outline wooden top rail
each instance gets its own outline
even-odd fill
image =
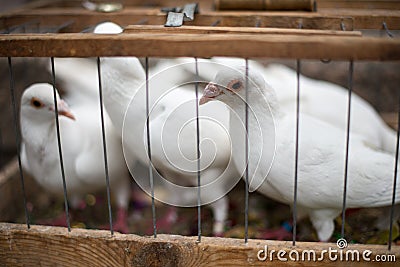
[[[372,9],[386,9],[391,10],[396,9],[400,10],[400,1],[396,0],[316,0],[317,2],[318,9],[332,8],[353,9],[363,9],[367,8]]]
[[[378,30],[383,28],[382,24],[385,22],[388,28],[392,30],[400,30],[400,10],[387,10],[355,9],[341,9],[334,8],[330,9],[324,9],[321,13],[327,16],[337,16],[352,17],[354,20],[354,29],[373,29]],[[400,1],[398,1],[399,5],[400,7]]]
[[[400,247],[393,246],[391,251],[387,251],[387,246],[350,244],[346,249],[340,250],[334,243],[297,242],[295,247],[288,241],[249,240],[248,245],[241,239],[203,237],[201,243],[196,242],[197,237],[186,237],[174,235],[160,235],[156,238],[150,237],[142,237],[131,234],[127,235],[116,233],[112,237],[109,231],[74,229],[69,233],[66,228],[43,226],[33,226],[28,230],[25,225],[0,223],[0,265],[5,266],[135,266],[182,266],[186,267],[195,266],[267,266],[271,264],[275,266],[327,266],[378,266],[399,266],[394,260],[400,261]],[[278,260],[278,253],[281,249],[280,258],[287,259],[287,261]],[[392,261],[378,262],[384,257]],[[359,254],[359,261],[357,261],[356,250]],[[291,260],[296,258],[298,253],[299,261]],[[267,255],[263,252],[267,249]],[[328,257],[331,250],[331,258]],[[266,260],[262,260],[266,255]]]
[[[130,25],[124,28],[124,33],[151,33],[174,34],[208,34],[215,33],[238,34],[252,34],[250,33],[259,34],[281,34],[302,35],[304,36],[313,35],[356,36],[362,36],[361,32],[357,31],[344,31],[322,30],[298,29],[274,28],[266,28],[244,27],[222,27],[200,26],[192,26],[170,27],[165,27],[161,25]]]
[[[350,36],[323,36],[311,35],[306,37],[297,35],[281,35],[271,34],[267,35],[243,34],[130,34],[107,35],[86,34],[28,34],[0,35],[0,56],[41,57],[90,57],[99,56],[178,57],[182,56],[195,57],[230,56],[247,58],[256,57],[283,58],[316,59],[349,60],[400,60],[400,39],[381,38]]]
[[[164,25],[166,21],[166,14],[159,11],[159,9],[149,8],[126,8],[119,12],[111,13],[102,13],[94,12],[78,8],[48,8],[44,9],[35,9],[14,14],[0,16],[0,27],[11,27],[29,21],[37,21],[42,25],[59,25],[68,21],[75,21],[67,30],[69,32],[79,32],[88,26],[93,25],[105,20],[112,21],[121,25],[143,24],[154,25]],[[348,16],[334,15],[336,16],[322,15],[317,13],[303,12],[203,12],[196,15],[194,21],[185,22],[185,25],[208,26],[215,25],[229,27],[257,27],[299,28],[300,22],[304,29],[341,30],[341,22],[347,31],[353,30],[353,19]]]
[[[215,25],[229,27],[267,27],[290,28],[298,28],[301,21],[303,28],[310,29],[341,30],[341,22],[344,25],[346,30],[361,29],[382,29],[382,23],[385,22],[391,30],[400,30],[400,10],[393,9],[387,10],[326,8],[328,9],[322,9],[317,12],[284,12],[280,11],[272,12],[257,11],[253,12],[245,11],[226,11],[222,12],[208,11],[203,11],[195,16],[195,20],[191,22],[185,22],[185,25],[208,26]],[[41,25],[61,24],[66,21],[73,20],[75,23],[67,30],[70,32],[78,32],[88,26],[93,25],[105,20],[109,20],[122,25],[142,24],[155,25],[163,25],[166,20],[166,14],[161,12],[158,8],[127,7],[121,11],[113,13],[100,13],[86,10],[81,7],[72,8],[70,7],[51,7],[47,8],[38,8],[0,15],[0,26],[4,28],[23,23],[29,20],[39,20]]]

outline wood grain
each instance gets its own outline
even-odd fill
[[[317,5],[319,10],[323,10],[326,8],[330,8],[353,9],[367,9],[365,8],[372,9],[386,9],[391,10],[396,9],[400,10],[400,1],[396,0],[340,0],[315,0],[317,1]]]
[[[321,14],[324,14],[328,16],[337,16],[339,15],[347,17],[352,17],[354,20],[354,29],[374,29],[378,30],[383,29],[382,23],[385,22],[390,30],[400,30],[400,10],[392,9],[347,9],[329,8],[321,10]],[[399,9],[400,7],[400,1],[398,1]]]
[[[335,252],[339,257],[336,261],[330,261],[327,254],[319,261],[291,261],[288,255],[293,248],[301,255],[311,250],[315,251],[318,259],[322,250],[337,249],[336,244],[328,243],[298,242],[295,248],[290,241],[249,240],[248,244],[244,244],[243,240],[237,239],[203,237],[199,244],[196,237],[186,237],[174,235],[160,235],[156,238],[150,237],[142,237],[131,234],[125,235],[117,233],[112,237],[108,231],[73,229],[69,234],[65,228],[42,226],[33,226],[29,231],[25,225],[0,223],[0,264],[6,266],[134,266],[265,266],[272,262],[268,256],[265,261],[259,261],[257,255],[259,250],[267,248],[269,256],[272,250],[276,251],[271,259],[274,266],[321,266],[362,266],[366,264],[364,260],[349,262],[341,261],[339,252]],[[348,248],[343,250],[343,260],[347,250],[357,250],[361,253],[366,250],[373,251],[369,259],[374,259],[376,255],[395,255],[398,260],[400,256],[400,247],[393,247],[389,253],[386,246],[350,244]],[[285,251],[287,262],[280,261],[277,257],[278,250]],[[370,261],[367,266],[382,266],[382,262]],[[395,262],[386,262],[383,266],[396,266]],[[303,255],[308,259],[307,253]]]
[[[170,27],[165,27],[161,25],[130,25],[124,28],[124,33],[153,33],[176,34],[203,34],[218,33],[237,34],[241,33],[246,34],[280,34],[284,35],[287,34],[308,36],[309,35],[327,35],[350,36],[362,36],[361,32],[357,31],[345,31],[323,30],[297,29],[273,28],[266,28],[244,27],[222,27],[200,26],[192,26]]]
[[[215,0],[214,2],[216,10],[279,10],[298,10],[313,11],[314,4],[315,0]]]
[[[0,35],[0,56],[41,57],[55,56],[60,57],[124,56],[175,57],[183,56],[194,57],[230,56],[241,57],[298,58],[304,59],[361,60],[400,60],[400,39],[340,36],[307,36],[285,35],[223,34],[209,34],[205,35],[195,34],[130,34],[108,35],[84,34],[22,34],[20,35]]]
[[[99,13],[93,12],[79,8],[65,8],[47,8],[30,10],[11,15],[4,15],[0,17],[0,26],[5,27],[21,24],[27,21],[39,21],[41,26],[59,25],[68,21],[75,21],[67,30],[70,32],[78,32],[89,26],[97,24],[103,21],[111,21],[124,26],[134,24],[164,25],[166,18],[166,14],[161,12],[156,8],[152,8],[128,7],[119,12],[111,13]],[[210,12],[202,12],[196,15],[194,21],[189,22],[185,22],[185,25],[210,26],[218,22],[218,26],[235,27],[254,27],[257,25],[261,27],[298,28],[301,22],[303,28],[308,29],[318,29],[341,30],[341,22],[345,25],[346,30],[353,30],[353,21],[351,17],[347,16],[337,16],[323,15],[312,12],[236,12],[232,11],[220,12]]]

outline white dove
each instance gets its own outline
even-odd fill
[[[332,125],[341,129],[346,129],[347,125],[347,114],[348,90],[338,85],[325,81],[312,79],[304,75],[300,75],[300,111],[308,115],[324,121]],[[396,149],[396,132],[385,123],[371,104],[353,92],[352,97],[351,125],[350,132],[363,136],[370,145],[388,152],[395,153]],[[294,112],[296,107],[297,72],[286,66],[281,64],[269,64],[265,67],[261,64],[254,60],[248,60],[249,68],[257,70],[263,77],[267,84],[271,85],[275,90],[276,96],[281,109],[287,112]],[[214,57],[210,59],[199,59],[198,64],[199,72],[203,79],[210,81],[218,71],[243,64],[244,59],[240,58],[218,57]],[[193,63],[182,65],[189,72],[193,72],[194,68]],[[185,58],[179,58],[178,62],[192,62],[193,60]],[[340,138],[343,140],[345,135]]]
[[[169,204],[181,206],[197,206],[197,188],[192,186],[197,184],[197,173],[196,128],[195,113],[193,107],[197,105],[195,100],[194,85],[182,87],[181,83],[188,82],[187,77],[183,75],[178,68],[169,68],[172,64],[167,64],[157,67],[149,81],[150,107],[150,124],[152,161],[156,169],[169,180],[179,181],[179,186],[173,186],[168,181],[155,183],[169,189],[170,194],[163,199],[156,195],[156,198]],[[145,74],[142,66],[137,58],[129,57],[121,58],[101,58],[101,65],[105,98],[105,106],[110,116],[123,138],[125,157],[132,174],[135,178],[134,164],[138,160],[143,164],[149,164],[147,152],[146,124]],[[215,102],[212,107],[200,108],[201,168],[201,204],[210,204],[214,214],[213,234],[219,235],[223,234],[224,222],[227,218],[228,204],[226,195],[240,178],[230,160],[230,141],[227,132],[229,113],[225,106]],[[123,30],[117,25],[112,23],[104,23],[96,26],[95,33],[118,33]],[[149,186],[141,184],[148,191]],[[181,185],[191,185],[185,187]]]
[[[100,118],[100,106],[95,97],[88,101],[74,102],[72,111],[62,99],[61,100],[57,92],[60,132],[67,191],[72,207],[77,207],[80,201],[87,194],[105,190],[106,184],[104,167],[103,148]],[[54,98],[52,85],[45,83],[33,84],[23,92],[21,103],[21,115],[20,122],[23,141],[21,152],[22,161],[24,170],[31,174],[37,182],[47,190],[53,193],[62,195],[63,190],[56,131]],[[119,231],[128,232],[127,223],[127,213],[129,198],[129,183],[127,169],[124,163],[121,141],[114,129],[109,117],[105,113],[105,125],[111,193],[118,205],[117,218],[114,225],[114,229]],[[77,93],[79,88],[75,88]]]
[[[324,121],[342,130],[342,134],[341,139],[344,143],[346,138],[345,131],[347,127],[347,114],[348,90],[338,85],[325,81],[312,79],[300,74],[300,112]],[[364,140],[371,146],[390,153],[395,153],[396,147],[396,132],[385,123],[373,107],[365,100],[353,92],[351,104],[352,106],[350,132],[350,136],[357,134],[363,136]],[[296,104],[297,72],[284,65],[271,63],[265,66],[254,60],[248,60],[249,68],[254,69],[261,73],[267,84],[271,85],[275,90],[280,109],[286,112],[295,112]],[[212,80],[218,71],[234,66],[243,64],[244,59],[240,58],[224,57],[214,57],[210,59],[199,59],[198,66],[202,78]],[[266,238],[274,238],[283,239],[288,238],[291,234],[290,227],[292,222],[286,222],[284,226],[276,230],[268,230],[262,235]],[[185,69],[189,72],[193,72],[194,67],[189,64],[185,64]],[[383,225],[390,225],[385,221],[378,221],[378,228],[382,229]],[[186,58],[180,58],[178,62],[192,62],[193,60]],[[391,209],[385,209],[388,215]],[[400,213],[396,213],[395,220]]]
[[[249,127],[249,164],[250,190],[256,189],[260,192],[276,200],[292,205],[294,189],[295,138],[294,121],[296,117],[294,113],[286,113],[280,109],[273,89],[267,85],[261,75],[254,70],[249,69],[248,83]],[[321,241],[327,241],[331,236],[334,229],[333,219],[341,213],[344,178],[344,145],[340,140],[343,135],[343,131],[325,122],[304,114],[300,115],[298,178],[298,188],[297,203],[299,210],[299,215],[308,215]],[[353,134],[350,148],[347,191],[347,208],[372,207],[386,206],[391,204],[392,198],[394,155],[372,149],[362,137]],[[233,147],[233,160],[239,169],[243,169],[245,162],[245,132],[236,130],[243,126],[245,118],[246,80],[244,67],[237,70],[228,69],[218,72],[214,80],[205,89],[200,103],[204,104],[211,100],[219,100],[225,103],[231,108],[230,129]],[[396,198],[399,202],[400,192],[398,184]]]

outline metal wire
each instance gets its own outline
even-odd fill
[[[395,37],[394,36],[389,30],[387,26],[386,22],[383,22],[382,24],[385,31],[387,35],[391,38]]]
[[[197,184],[198,188],[197,193],[197,206],[198,228],[198,242],[201,242],[201,234],[202,230],[201,223],[201,180],[200,169],[201,171],[200,158],[201,155],[200,150],[200,133],[199,112],[199,106],[198,101],[199,103],[198,90],[198,83],[199,79],[198,62],[197,57],[195,57],[195,66],[196,80],[195,84],[196,106],[196,135],[197,157]]]
[[[245,81],[246,85],[245,96],[245,128],[246,132],[245,141],[245,191],[245,232],[244,239],[246,244],[248,241],[248,224],[249,204],[249,173],[248,168],[249,160],[248,162],[249,148],[249,142],[248,121],[248,93],[249,83],[248,79],[249,71],[248,59],[246,57],[245,62]]]
[[[210,25],[214,27],[219,25],[221,21],[219,18],[218,20],[217,20]]]
[[[398,118],[397,123],[398,121],[397,136],[396,148],[395,161],[394,173],[393,188],[392,201],[391,205],[390,218],[389,234],[388,241],[388,250],[391,250],[392,243],[393,229],[394,209],[396,197],[397,177],[398,164],[399,158],[399,154],[400,134],[400,95],[399,93],[398,108]],[[393,38],[393,34],[389,31],[385,22],[383,22],[383,27],[385,28],[387,35],[391,38]]]
[[[342,31],[346,31],[346,29],[345,25],[343,21],[341,21],[340,26]]]
[[[104,119],[103,97],[102,92],[101,68],[100,59],[98,56],[97,58],[98,82],[99,88],[99,95],[101,122],[102,130],[103,152],[105,168],[106,189],[107,195],[107,200],[109,216],[109,222],[111,235],[114,235],[112,216],[111,198],[110,193],[110,181],[109,177],[108,158],[107,154],[106,137]]]
[[[294,247],[296,243],[297,231],[297,197],[298,175],[298,170],[299,148],[299,139],[300,117],[300,81],[301,61],[297,59],[296,63],[297,85],[296,109],[296,122],[295,145],[295,164],[294,183],[293,206],[293,224],[292,233],[293,237],[292,243]]]
[[[146,86],[146,117],[147,139],[147,146],[148,150],[149,166],[148,164],[149,172],[149,177],[151,190],[152,208],[153,233],[154,238],[158,237],[157,236],[156,219],[155,205],[154,190],[154,182],[152,166],[151,151],[150,133],[149,108],[149,76],[148,71],[149,67],[148,58],[147,56],[145,59],[145,64]]]
[[[392,239],[393,233],[393,227],[394,209],[396,197],[397,178],[397,174],[399,162],[399,154],[400,134],[400,96],[399,94],[398,113],[398,119],[397,138],[396,147],[395,164],[394,173],[393,190],[391,207],[390,218],[389,236],[388,243],[388,250],[391,250]]]
[[[352,59],[349,63],[349,68],[348,87],[349,91],[348,92],[348,101],[347,122],[346,142],[345,159],[344,180],[343,196],[342,209],[342,217],[341,234],[341,238],[344,238],[345,234],[344,232],[345,230],[345,222],[346,214],[345,216],[346,207],[347,189],[348,177],[348,173],[349,151],[350,130],[351,122],[351,102],[353,83],[353,77],[354,65]]]
[[[53,93],[54,97],[55,113],[56,128],[58,145],[59,155],[60,166],[61,170],[63,186],[64,202],[65,206],[66,218],[67,227],[69,232],[71,231],[69,213],[68,199],[64,167],[62,149],[61,144],[61,140],[59,122],[58,114],[57,99],[57,93],[55,85],[56,83],[55,74],[54,57],[51,57],[51,62]]]
[[[22,28],[25,33],[26,26],[34,24],[39,23],[39,20],[35,19],[37,20],[28,21],[21,24],[16,25],[9,28],[7,26],[6,29],[0,32],[0,34],[9,34],[17,30],[18,29]]]
[[[299,147],[299,138],[300,116],[300,80],[301,64],[301,60],[296,60],[296,67],[297,87],[296,110],[296,122],[295,145],[295,162],[294,179],[294,183],[293,206],[293,213],[292,240],[292,244],[294,247],[296,243],[297,231],[297,208],[298,174],[298,169]],[[304,28],[302,23],[300,20],[298,27],[300,29]]]
[[[44,33],[57,33],[63,29],[66,28],[75,23],[75,21],[74,20],[70,20],[58,26],[52,27],[50,27],[42,31]]]
[[[16,142],[17,154],[19,170],[20,176],[21,188],[23,196],[23,200],[25,216],[26,223],[28,230],[30,227],[30,218],[29,213],[27,207],[27,201],[25,187],[25,181],[23,172],[20,152],[21,146],[21,138],[19,129],[18,124],[16,103],[15,96],[15,87],[14,89],[15,83],[13,71],[11,57],[8,57],[9,72],[10,78],[10,83],[11,99],[13,110],[14,123],[14,127]]]

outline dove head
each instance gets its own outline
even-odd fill
[[[37,120],[38,121],[54,120],[54,114],[55,110],[54,99],[53,86],[49,84],[45,83],[38,83],[33,85],[32,85],[25,90],[22,96],[21,103],[21,116]],[[75,118],[68,106],[67,103],[61,100],[57,92],[57,107],[59,116],[64,116],[70,119],[75,120]]]
[[[240,67],[236,69],[228,68],[222,70],[217,73],[213,81],[208,84],[204,90],[203,95],[199,103],[201,105],[213,100],[219,100],[232,107],[233,105],[244,104],[246,99],[246,67]],[[249,69],[247,79],[248,89],[248,99],[259,98],[261,91],[265,90],[265,82],[262,76],[254,70]]]

